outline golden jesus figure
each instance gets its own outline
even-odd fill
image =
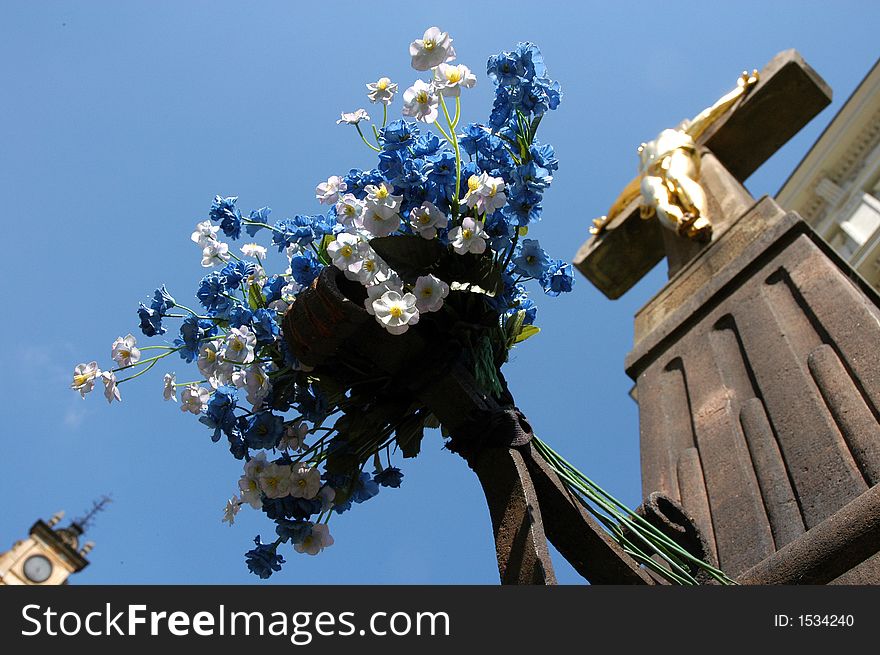
[[[593,221],[591,234],[600,234],[611,220],[625,209],[636,197],[641,196],[640,214],[645,220],[656,214],[661,223],[681,236],[707,242],[711,238],[712,230],[705,192],[700,183],[700,157],[696,142],[703,133],[722,116],[758,82],[758,73],[755,69],[751,74],[744,72],[737,81],[737,87],[691,120],[685,120],[676,128],[663,130],[657,138],[639,146],[639,176],[628,185],[612,206],[607,215]]]

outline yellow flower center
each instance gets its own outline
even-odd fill
[[[216,361],[216,353],[217,352],[212,349],[207,349],[205,352],[205,359],[209,362],[207,363],[212,363]]]
[[[419,91],[416,95],[416,101],[420,104],[427,104],[428,102],[428,96],[426,92],[424,91]]]
[[[433,293],[433,289],[431,287],[427,287],[422,290],[421,295],[424,297],[431,297]]]
[[[305,488],[307,484],[306,480],[304,478],[300,478],[296,483],[299,488]]]
[[[470,229],[466,228],[462,230],[462,235],[464,239],[465,240],[469,240],[471,239],[473,235],[473,231]]]
[[[536,256],[530,255],[526,257],[526,261],[527,263],[532,264],[534,263],[536,259],[535,257]]]
[[[244,349],[244,345],[241,341],[237,340],[234,340],[231,345],[232,350],[236,352],[238,352]]]
[[[124,350],[124,349],[119,351],[120,357],[126,359],[130,357],[132,353],[128,350]]]
[[[389,193],[388,189],[387,189],[383,183],[376,191],[376,197],[379,199],[383,199],[388,197]]]
[[[460,82],[462,78],[461,72],[455,68],[451,68],[453,69],[448,69],[446,74],[448,82],[454,84]]]
[[[372,260],[366,260],[363,265],[364,268],[369,272],[373,272],[375,269],[376,263]]]
[[[340,254],[341,253],[343,257],[347,258],[351,257],[353,253],[353,249],[348,245],[344,245],[340,250]]]
[[[385,91],[388,87],[390,82],[389,78],[382,77],[377,83],[377,89],[383,91]]]
[[[83,386],[90,380],[90,376],[87,374],[74,375],[74,386]]]
[[[472,175],[468,180],[468,187],[470,192],[476,192],[480,185],[480,180],[478,175]]]
[[[419,216],[418,220],[422,225],[426,225],[430,223],[431,219],[429,215],[427,214],[423,214]]]
[[[425,40],[424,41],[424,49],[429,51],[433,50],[433,49],[436,45],[435,41],[432,39],[427,39]]]
[[[390,315],[395,318],[399,318],[401,317],[403,313],[402,309],[398,306],[395,305],[390,308]]]

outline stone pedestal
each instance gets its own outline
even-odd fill
[[[644,497],[658,491],[679,502],[700,527],[724,571],[746,583],[880,582],[880,487],[880,473],[880,298],[796,214],[783,212],[773,200],[764,197],[693,260],[689,261],[636,316],[635,347],[626,360],[627,373],[635,380],[639,406]]]

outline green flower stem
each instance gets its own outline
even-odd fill
[[[282,233],[282,231],[268,224],[256,221],[252,221],[247,219],[242,219],[242,224],[247,225],[259,226],[259,227],[268,229],[275,232]]]
[[[459,201],[458,197],[460,192],[461,178],[461,168],[462,160],[456,131],[456,127],[460,116],[460,98],[456,96],[456,114],[454,122],[450,117],[446,103],[443,95],[441,93],[440,100],[444,115],[452,135],[451,140],[438,124],[438,127],[447,139],[452,143],[456,159],[456,176],[453,201],[452,202],[452,214],[453,224],[456,224],[459,211]]]
[[[148,346],[143,349],[152,348],[159,348],[168,349],[165,353],[124,366],[110,370],[114,373],[148,364],[150,365],[146,368],[151,368],[157,361],[175,352],[179,351],[181,347],[172,348],[167,346]],[[123,382],[118,380],[117,384]],[[139,375],[143,372],[136,374]]]
[[[382,128],[386,128],[385,127],[387,123],[387,106],[388,105],[383,102],[383,115]]]
[[[581,473],[543,442],[535,438],[536,449],[551,465],[569,487],[575,491],[584,506],[603,523],[616,540],[648,567],[659,568],[658,573],[678,582],[684,581],[688,584],[696,584],[695,580],[681,562],[688,562],[701,568],[717,581],[724,584],[735,583],[720,570],[700,560],[674,542],[654,526],[628,508]],[[645,544],[649,551],[660,556],[671,568],[661,567],[629,538],[624,536],[622,527],[626,527],[633,536]]]
[[[376,152],[382,152],[379,148],[373,145],[367,140],[362,131],[359,124],[355,123],[356,130],[362,139],[365,144],[370,148]]]
[[[117,386],[122,383],[134,379],[147,372],[155,365],[159,358],[156,358],[148,364],[144,369],[135,374],[121,380],[117,380]]]

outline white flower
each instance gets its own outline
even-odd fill
[[[369,91],[368,96],[372,103],[380,102],[387,106],[392,102],[394,96],[398,89],[398,85],[394,83],[387,77],[382,77],[376,82],[365,85]]]
[[[262,509],[261,491],[257,477],[246,474],[239,479],[238,484],[241,495],[241,501],[248,504],[254,509]]]
[[[293,465],[290,475],[290,495],[297,498],[312,499],[317,495],[320,489],[321,485],[320,473],[316,467],[310,467],[303,463],[297,463]]]
[[[334,489],[328,485],[324,485],[319,492],[318,497],[321,502],[321,512],[325,512],[331,509],[335,499],[336,493]]]
[[[468,191],[465,197],[465,201],[468,207],[476,207],[479,213],[491,214],[497,209],[503,207],[507,200],[504,192],[505,184],[503,179],[489,176],[487,172],[482,172],[479,176],[473,175],[468,179]]]
[[[440,64],[455,59],[455,51],[452,45],[452,40],[447,33],[443,32],[437,27],[431,27],[424,33],[423,37],[412,42],[409,49],[412,60],[412,66],[415,70],[426,71]]]
[[[368,243],[361,243],[361,260],[359,266],[350,272],[346,272],[346,277],[350,279],[355,279],[365,286],[370,286],[387,277],[390,273],[390,269],[387,264],[378,255]]]
[[[444,228],[448,225],[448,220],[444,213],[437,208],[433,203],[426,201],[419,207],[413,208],[410,213],[410,224],[417,233],[423,238],[428,239],[436,238],[438,229]]]
[[[250,243],[242,246],[240,250],[245,257],[253,258],[261,260],[265,259],[267,252],[266,248],[255,243]]]
[[[367,193],[365,201],[367,208],[374,206],[380,206],[389,208],[395,211],[400,207],[402,200],[402,195],[392,195],[393,188],[383,182],[378,185],[368,185],[364,188]]]
[[[244,476],[254,479],[257,479],[268,464],[265,452],[259,452],[244,464]]]
[[[196,243],[199,247],[203,248],[210,242],[217,241],[216,236],[219,230],[219,226],[215,226],[209,221],[205,221],[197,224],[195,230],[191,236],[191,240]]]
[[[373,302],[383,296],[383,294],[389,291],[394,291],[401,295],[403,294],[403,284],[396,273],[391,273],[387,279],[380,283],[366,287],[368,297],[364,302],[366,310],[369,314],[375,316],[375,312],[373,308]]]
[[[350,193],[346,193],[336,204],[336,210],[337,222],[347,227],[351,227],[355,225],[355,221],[360,217],[363,211],[364,207],[363,203]]]
[[[404,105],[401,112],[405,116],[410,116],[419,121],[427,123],[433,123],[437,120],[438,114],[439,99],[432,85],[427,83],[422,80],[416,80],[416,82],[404,92],[403,97]]]
[[[136,346],[136,339],[133,335],[129,334],[124,337],[119,337],[113,342],[111,352],[111,358],[123,367],[132,365],[139,361],[140,357],[140,351]]]
[[[199,351],[197,362],[197,367],[202,374],[215,389],[220,386],[228,379],[232,372],[232,365],[223,361],[218,356],[218,346],[214,341],[204,343]]]
[[[333,264],[339,269],[343,271],[353,271],[360,268],[362,261],[361,239],[357,236],[353,234],[343,232],[337,235],[336,239],[328,245],[327,252],[330,256]]]
[[[171,400],[175,402],[177,401],[176,390],[176,385],[175,387],[176,379],[174,373],[166,373],[164,376],[164,383],[163,394],[164,400],[168,401]]]
[[[346,123],[344,124],[356,125],[363,120],[371,120],[365,109],[360,108],[353,112],[348,113],[344,112],[341,113],[341,118],[336,121],[337,124]]]
[[[242,501],[234,494],[227,502],[224,511],[222,522],[228,523],[231,527],[234,523],[235,518],[239,511]]]
[[[210,397],[210,392],[206,389],[202,388],[197,384],[191,384],[186,387],[181,394],[181,411],[185,412],[189,412],[197,415],[204,411]]]
[[[245,387],[247,391],[246,397],[247,401],[255,407],[261,404],[271,390],[271,384],[268,375],[258,364],[254,364],[246,370],[245,377]]]
[[[317,555],[325,548],[334,544],[334,538],[330,535],[328,525],[320,523],[312,526],[311,533],[299,543],[293,544],[296,552],[312,555]]]
[[[255,358],[256,336],[252,330],[246,324],[238,328],[231,328],[218,354],[224,361],[240,364],[250,364]]]
[[[297,421],[286,427],[285,432],[278,444],[277,448],[280,450],[287,450],[300,451],[305,445],[305,438],[309,432],[309,425],[302,421]]]
[[[484,252],[486,248],[486,242],[483,237],[484,231],[482,224],[469,217],[465,217],[461,226],[456,227],[449,232],[449,240],[454,250],[458,254],[464,254],[469,253],[480,254]]]
[[[205,268],[228,262],[230,259],[228,244],[213,240],[206,243],[203,249],[201,265]]]
[[[270,462],[261,472],[258,480],[260,488],[268,498],[281,498],[290,495],[291,483],[291,467]]]
[[[391,334],[397,335],[402,334],[408,330],[409,326],[417,323],[419,319],[419,312],[416,306],[416,297],[411,293],[402,294],[395,291],[387,291],[379,298],[373,301],[372,305],[375,317]]]
[[[281,296],[283,300],[289,304],[291,304],[296,300],[296,295],[302,290],[302,286],[297,282],[292,279],[281,289]]]
[[[100,375],[105,386],[104,395],[108,402],[111,403],[115,400],[121,402],[120,394],[117,385],[117,379],[115,374],[111,371],[105,371]]]
[[[463,64],[455,65],[440,63],[434,71],[434,81],[435,89],[441,94],[448,97],[459,97],[462,88],[472,88],[476,83],[476,76],[472,73],[468,67]]]
[[[74,370],[71,388],[80,392],[83,399],[86,393],[92,391],[96,379],[102,373],[95,361],[87,363],[82,363],[76,366]]]
[[[318,184],[316,188],[316,199],[322,204],[326,204],[331,205],[336,203],[339,198],[340,193],[344,193],[347,188],[347,184],[339,176],[335,176],[328,177],[327,181]]]
[[[401,218],[394,208],[381,204],[374,204],[370,203],[367,207],[360,221],[364,230],[376,237],[384,237],[393,234],[400,226]]]
[[[444,302],[444,298],[449,294],[449,288],[448,284],[432,275],[418,277],[413,292],[416,297],[416,306],[420,313],[434,312],[440,309]]]

